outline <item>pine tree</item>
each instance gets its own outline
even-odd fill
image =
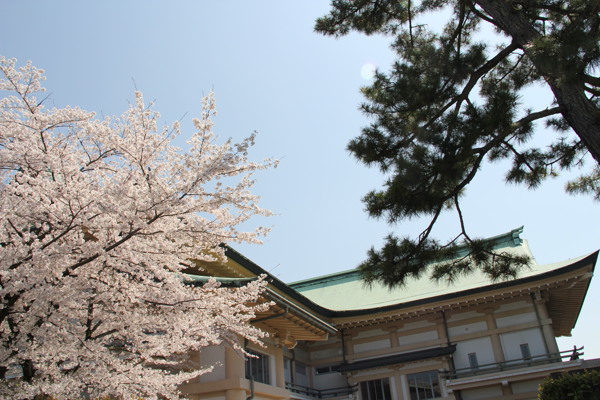
[[[598,73],[600,58],[600,3],[596,0],[333,0],[331,13],[317,20],[316,31],[328,35],[340,36],[352,31],[389,35],[398,58],[388,73],[377,72],[373,84],[363,89],[366,102],[360,107],[374,122],[347,145],[352,154],[365,164],[378,166],[388,177],[382,189],[370,192],[363,198],[370,216],[384,217],[391,223],[418,216],[431,216],[430,224],[416,239],[389,236],[382,250],[372,249],[360,268],[367,282],[380,281],[390,286],[402,285],[408,276],[421,276],[433,260],[455,259],[451,262],[437,264],[430,272],[434,279],[451,279],[478,267],[494,279],[514,277],[530,260],[505,254],[495,254],[486,242],[471,238],[465,228],[459,199],[486,159],[494,161],[508,159],[513,162],[506,175],[507,182],[522,183],[532,188],[563,170],[582,166],[585,158],[593,158],[593,166],[578,179],[568,184],[567,191],[587,193],[600,200],[600,80]],[[460,221],[460,232],[454,240],[443,244],[431,238],[431,232],[441,212],[449,208],[456,210]],[[523,91],[534,85],[543,85],[550,90],[552,99],[546,108],[532,109],[522,102]],[[551,133],[556,139],[546,149],[532,146],[530,140],[542,131]],[[433,13],[446,18],[446,25],[440,30],[426,23]],[[494,34],[482,35],[482,30],[491,28]]]

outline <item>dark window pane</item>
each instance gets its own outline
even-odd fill
[[[269,356],[256,352],[248,351],[255,357],[247,357],[246,362],[246,378],[249,379],[253,378],[257,382],[268,384],[270,384],[269,373]]]
[[[407,375],[410,395],[412,400],[424,400],[437,398],[441,397],[438,375],[436,371],[428,371],[425,372]]]
[[[361,396],[362,400],[391,400],[391,395],[389,383],[389,380],[386,378],[376,380],[361,382],[360,384]]]
[[[528,343],[523,343],[525,344],[520,344],[520,348],[523,359],[528,360],[532,359],[531,358],[531,354],[530,349]]]
[[[478,370],[479,365],[476,353],[469,353],[468,356],[470,367],[473,371]]]

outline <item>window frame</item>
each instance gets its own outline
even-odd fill
[[[245,378],[257,382],[271,385],[271,379],[270,372],[271,374],[270,355],[252,350],[248,349],[245,351],[254,357],[245,356]]]
[[[359,386],[361,400],[391,400],[393,399],[391,391],[390,378],[386,377],[387,378],[383,378],[365,381],[360,381]]]
[[[532,360],[531,351],[529,345],[529,343],[523,343],[519,345],[521,353],[523,360],[527,362]]]
[[[425,400],[443,398],[442,394],[441,383],[437,369],[410,374],[407,374],[406,376],[410,398],[412,400]],[[419,385],[411,385],[411,381],[417,384],[417,379],[428,377],[429,388],[423,387]],[[421,387],[424,393],[421,394]],[[416,391],[412,389],[416,387]]]
[[[321,375],[336,373],[337,373],[337,369],[340,365],[327,365],[325,366],[319,366],[314,368],[316,376]]]
[[[468,353],[467,357],[468,357],[469,364],[470,370],[474,372],[479,370],[479,364],[476,351],[471,353]]]

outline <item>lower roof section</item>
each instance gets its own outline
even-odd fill
[[[405,353],[359,361],[342,365],[336,369],[339,372],[348,372],[373,368],[377,368],[392,365],[410,362],[425,360],[449,355],[454,353],[456,349],[456,345],[448,345],[450,346],[432,348]]]
[[[430,313],[467,307],[524,296],[541,296],[547,300],[549,314],[553,321],[556,336],[569,335],[575,324],[587,292],[598,256],[598,252],[559,263],[539,265],[534,262],[527,268],[523,270],[518,278],[495,283],[478,271],[463,277],[453,283],[432,281],[427,277],[412,280],[402,287],[393,289],[376,285],[366,286],[355,269],[290,284],[286,284],[231,248],[225,247],[227,262],[223,264],[216,263],[201,265],[204,274],[225,278],[221,283],[234,286],[260,275],[265,277],[269,283],[266,297],[278,304],[278,314],[258,316],[270,325],[276,322],[284,322],[288,330],[291,315],[304,321],[322,340],[338,329],[378,324],[384,321],[410,319]],[[495,251],[531,256],[527,242],[520,238],[522,227],[489,239],[493,243]],[[304,333],[294,331],[299,337],[305,337]]]

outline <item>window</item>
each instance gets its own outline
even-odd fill
[[[292,360],[288,359],[289,358],[284,358],[284,372],[285,382],[292,382],[292,378],[291,367]]]
[[[309,372],[310,374],[309,366],[303,363],[288,358],[284,358],[284,370],[285,382],[292,383],[296,385],[308,387],[309,385]]]
[[[389,379],[385,378],[386,379],[381,379],[361,382],[360,384],[361,400],[392,400],[389,383]]]
[[[475,353],[469,353],[468,356],[469,364],[472,371],[477,371],[479,368],[478,360],[477,358],[477,354]]]
[[[419,373],[406,375],[407,377],[411,400],[419,400],[432,399],[441,397],[438,373],[435,371],[428,371]]]
[[[525,344],[520,344],[520,348],[523,360],[530,361],[531,359],[531,354],[530,349],[528,343],[523,343]]]
[[[335,373],[337,372],[336,368],[338,367],[336,366],[331,366],[333,365],[329,366],[316,367],[316,370],[315,368],[316,375],[320,375],[324,374]]]
[[[306,386],[310,385],[309,384],[308,375],[308,367],[304,364],[297,361],[295,363],[295,383],[299,385]]]
[[[270,384],[269,362],[269,358],[267,355],[252,351],[247,351],[254,357],[246,357],[246,379],[254,379],[254,381],[267,384]]]

